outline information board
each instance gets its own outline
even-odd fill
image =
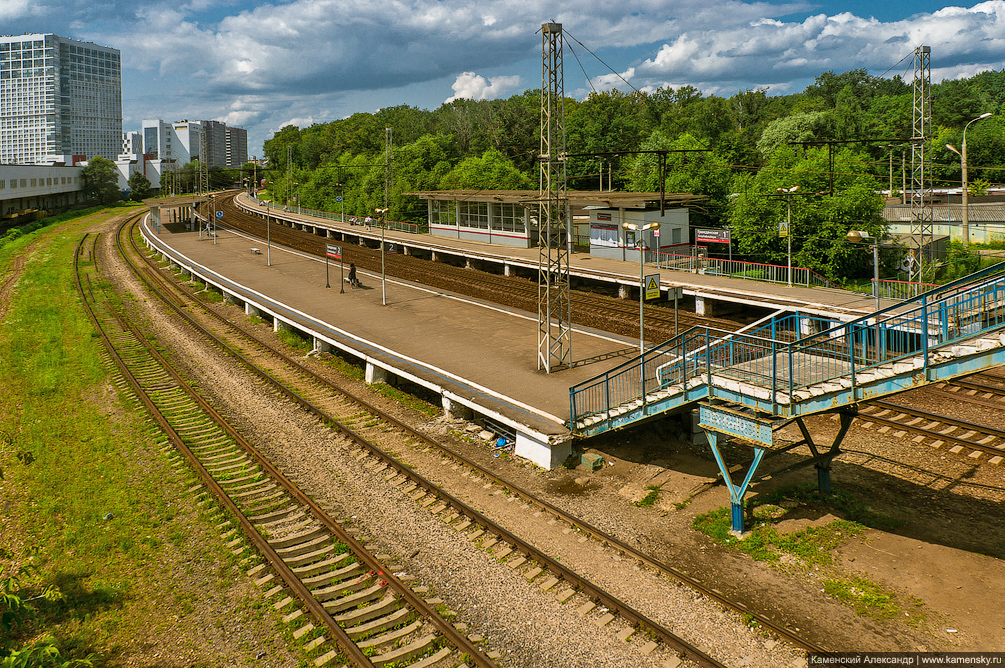
[[[730,243],[731,239],[730,230],[724,229],[700,228],[695,228],[695,243]]]

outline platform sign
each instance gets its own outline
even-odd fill
[[[217,220],[222,219],[223,219],[224,214],[222,210],[221,211],[217,211],[215,215]]]
[[[781,238],[786,238],[789,234],[788,225],[787,221],[780,221],[778,230],[778,236]]]
[[[328,257],[335,259],[342,259],[342,248],[339,246],[328,244],[326,244],[326,252]]]
[[[659,274],[645,276],[644,281],[645,300],[654,299],[658,299],[660,296],[660,291]]]
[[[695,228],[695,244],[708,243],[722,243],[729,244],[731,240],[731,235],[730,230],[724,229],[702,228]]]

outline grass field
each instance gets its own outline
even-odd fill
[[[268,630],[275,622],[218,535],[212,504],[201,509],[187,490],[195,481],[185,468],[176,469],[140,410],[117,391],[101,355],[101,344],[79,302],[74,285],[72,254],[83,231],[123,211],[115,208],[66,221],[8,240],[0,249],[0,281],[7,281],[16,257],[27,253],[27,262],[0,328],[0,536],[0,583],[26,607],[18,608],[15,599],[0,599],[0,614],[9,624],[0,627],[0,665],[62,665],[69,660],[89,658],[93,666],[119,665],[127,658],[147,657],[139,665],[251,665],[263,646],[276,653],[284,635],[247,632],[251,620],[261,619]],[[60,656],[17,663],[48,637]],[[246,639],[231,636],[217,614],[221,610],[230,615]]]

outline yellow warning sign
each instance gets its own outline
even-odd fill
[[[644,277],[644,286],[645,298],[646,300],[653,299],[658,299],[660,296],[659,274],[654,275],[649,275]]]

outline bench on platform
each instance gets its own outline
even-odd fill
[[[253,254],[260,254],[262,253],[261,249],[257,248],[252,248],[250,249]]]

